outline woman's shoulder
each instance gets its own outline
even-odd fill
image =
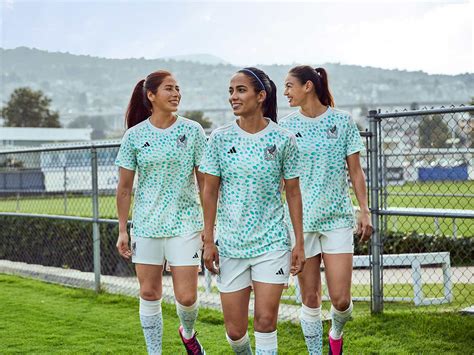
[[[295,121],[299,116],[299,112],[300,111],[296,110],[279,119],[278,122],[278,124],[284,127],[285,126],[291,124],[291,122]]]
[[[204,131],[204,130],[200,123],[198,123],[198,122],[182,116],[178,116],[178,117],[181,121],[181,124],[185,125],[188,128],[194,131]]]
[[[233,122],[229,122],[229,123],[223,125],[215,129],[211,132],[210,138],[217,138],[227,134],[233,130]]]
[[[137,124],[132,127],[128,128],[124,133],[123,138],[132,139],[142,132],[147,129],[148,121],[148,119],[145,120]]]
[[[329,109],[331,110],[330,115],[335,116],[333,117],[338,118],[345,121],[348,120],[352,119],[352,115],[347,111],[346,111],[336,108],[333,107]]]

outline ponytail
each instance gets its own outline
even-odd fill
[[[267,76],[269,82],[270,90],[266,90],[267,94],[266,100],[264,101],[263,106],[263,115],[266,117],[270,118],[273,122],[277,123],[277,89],[275,83]]]
[[[152,114],[152,105],[147,96],[147,92],[150,91],[155,94],[165,77],[173,75],[169,72],[161,70],[149,74],[146,78],[141,80],[135,85],[125,116],[125,120],[126,128],[128,129],[147,119]]]
[[[125,118],[126,128],[128,129],[132,127],[146,119],[151,113],[150,104],[145,94],[144,85],[145,80],[143,79],[138,82],[134,88],[126,113]]]
[[[324,68],[319,67],[315,69],[315,70],[321,79],[321,83],[320,90],[317,91],[318,97],[321,103],[326,106],[334,107],[335,105],[334,100],[329,88],[327,72]]]
[[[259,69],[254,67],[249,67],[237,71],[244,74],[249,77],[253,86],[255,91],[259,92],[263,90],[266,92],[266,98],[262,105],[262,109],[264,117],[270,118],[273,122],[277,123],[277,90],[276,86],[266,73]]]
[[[312,81],[315,92],[320,102],[325,106],[335,107],[335,103],[332,95],[329,88],[327,72],[324,68],[319,67],[315,69],[307,65],[300,65],[302,66],[297,66],[290,69],[289,74],[297,78],[303,86],[308,81]]]

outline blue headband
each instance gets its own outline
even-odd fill
[[[248,69],[244,68],[245,69],[241,69],[240,71],[244,71],[249,73],[253,75],[257,80],[261,86],[262,88],[262,90],[266,91],[265,85],[263,83],[254,72]]]

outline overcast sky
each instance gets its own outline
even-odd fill
[[[310,63],[317,64],[328,62],[374,66],[391,69],[421,70],[430,73],[456,74],[474,71],[474,48],[473,43],[474,1],[412,1],[400,0],[396,2],[383,0],[368,2],[350,1],[312,2],[268,1],[223,1],[205,2],[176,0],[172,1],[54,1],[50,0],[34,1],[1,0],[1,48],[25,46],[52,51],[58,51],[112,58],[124,58],[137,57],[154,58],[201,53],[211,54],[237,65]]]

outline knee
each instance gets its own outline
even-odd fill
[[[226,331],[228,336],[231,340],[236,341],[241,339],[246,335],[247,331],[247,329],[240,329],[237,327],[230,325],[228,326],[226,326]]]
[[[276,328],[276,320],[274,316],[270,314],[257,314],[254,319],[254,327],[255,331],[261,332],[264,333],[268,333],[274,331]]]
[[[189,307],[195,304],[197,300],[197,295],[193,294],[184,294],[180,295],[175,295],[176,299],[177,302],[183,306]]]
[[[321,294],[317,293],[310,293],[312,294],[304,295],[303,294],[302,300],[304,305],[310,308],[316,308],[320,306],[321,304]]]
[[[160,299],[161,298],[161,294],[160,290],[152,288],[153,287],[142,287],[140,290],[140,296],[142,299],[151,301]]]
[[[338,297],[334,299],[331,299],[331,302],[333,306],[336,310],[341,311],[341,312],[347,310],[349,307],[351,302],[351,298],[346,296],[347,297]]]

